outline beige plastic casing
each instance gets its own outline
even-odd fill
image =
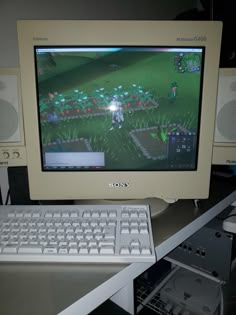
[[[0,81],[3,76],[13,76],[16,80],[16,85],[7,87],[10,92],[8,96],[9,100],[13,99],[15,104],[11,104],[15,110],[17,114],[18,125],[17,132],[16,140],[13,136],[13,140],[0,141],[0,167],[24,166],[27,165],[26,153],[24,131],[24,127],[22,109],[22,100],[21,91],[20,76],[20,72],[19,67],[7,67],[3,68],[0,68]],[[4,115],[1,111],[1,92],[0,95],[0,114]],[[5,119],[11,119],[11,117],[2,117]],[[14,100],[14,96],[16,96],[17,100]],[[4,81],[2,84],[6,84]],[[11,124],[11,121],[8,122]],[[2,125],[0,129],[1,130]]]
[[[208,198],[211,167],[213,138],[215,117],[219,61],[222,27],[222,23],[213,21],[135,21],[117,20],[111,21],[81,20],[65,21],[55,20],[22,20],[17,22],[22,90],[26,145],[27,152],[30,193],[32,199],[140,199],[150,197],[157,197],[163,199],[179,199]],[[65,45],[131,45],[140,46],[188,46],[194,47],[205,46],[204,78],[203,84],[198,163],[196,171],[162,171],[152,172],[148,171],[94,172],[45,172],[41,170],[39,134],[37,111],[37,105],[34,58],[34,45]],[[124,182],[128,185],[119,185]]]
[[[219,79],[217,99],[216,121],[215,128],[215,133],[213,151],[213,155],[212,164],[219,165],[236,165],[236,139],[235,135],[236,109],[236,68],[219,68]],[[224,124],[222,132],[224,133],[224,127],[229,133],[229,129],[233,136],[229,139],[226,137],[222,137],[218,130],[217,121],[219,114],[222,113],[221,110],[224,110]],[[232,111],[232,104],[235,107]],[[227,106],[231,104],[228,108]]]

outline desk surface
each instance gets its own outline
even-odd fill
[[[11,315],[15,314],[22,315],[54,315],[59,314],[64,315],[87,314],[122,288],[148,268],[152,264],[106,265],[101,265],[95,264],[91,265],[41,264],[7,264],[5,263],[0,265],[0,315]],[[214,216],[223,211],[226,205],[228,205],[236,199],[236,194],[225,197],[230,193],[225,193],[217,192],[216,197],[200,203],[199,209],[195,208],[193,202],[189,201],[180,201],[172,205],[164,212],[152,220],[153,236],[158,260],[162,258],[192,234],[211,220]]]

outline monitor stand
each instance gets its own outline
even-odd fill
[[[89,205],[101,204],[99,205],[106,204],[130,204],[134,205],[136,204],[149,205],[150,207],[151,217],[154,217],[160,214],[169,207],[169,203],[161,199],[157,198],[146,198],[144,199],[138,199],[118,200],[96,199],[88,200],[76,200],[75,199],[74,204],[84,205],[88,204]]]

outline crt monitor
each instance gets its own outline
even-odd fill
[[[154,21],[98,21],[92,20],[72,21],[66,20],[40,21],[20,20],[18,24],[18,32],[24,118],[30,193],[32,199],[113,200],[127,200],[152,198],[166,200],[207,198],[209,189],[219,58],[222,22]]]

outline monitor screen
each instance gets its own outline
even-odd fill
[[[42,171],[95,171],[120,171],[197,170],[197,164],[202,81],[204,54],[204,47],[41,47],[35,46],[35,56],[37,91],[37,100],[40,136]]]
[[[221,37],[221,22],[141,21],[18,21],[18,30],[27,154],[31,198],[38,199],[123,199],[152,197],[182,199],[208,197],[209,188],[216,101],[219,56]]]

